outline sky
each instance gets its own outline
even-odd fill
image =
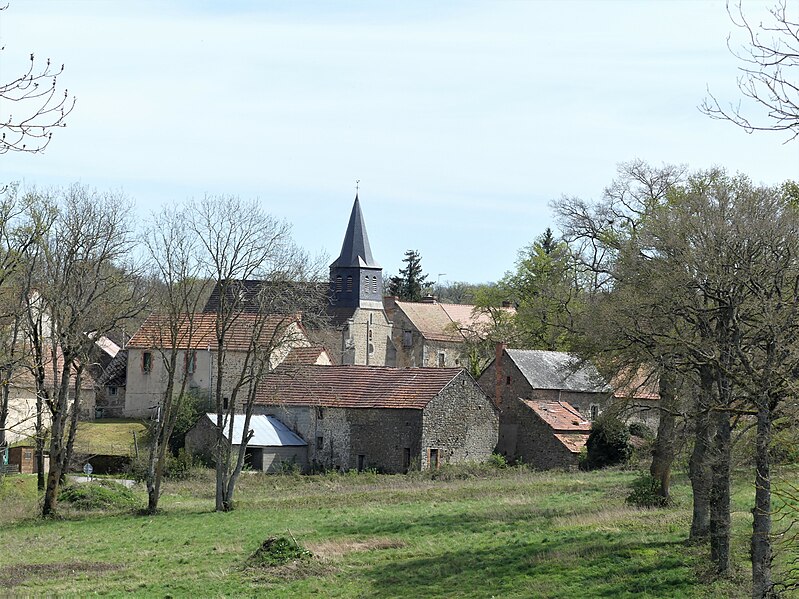
[[[58,84],[78,99],[74,111],[43,154],[0,154],[0,181],[40,187],[65,186],[74,182],[126,194],[140,223],[162,206],[208,195],[257,199],[267,212],[292,224],[294,239],[311,254],[338,257],[357,186],[374,257],[388,274],[397,274],[406,249],[418,250],[431,281],[495,282],[514,266],[518,251],[556,224],[549,203],[563,196],[599,198],[621,162],[642,158],[654,165],[685,164],[696,170],[719,165],[768,185],[799,178],[799,143],[780,133],[747,133],[730,124],[709,119],[697,110],[709,88],[720,100],[738,103],[737,60],[727,48],[745,41],[729,20],[723,1],[589,1],[377,2],[14,0],[0,16],[0,83],[25,70],[29,53],[66,65]],[[769,3],[744,0],[743,7],[753,20],[761,20]],[[0,103],[0,119],[12,108]]]

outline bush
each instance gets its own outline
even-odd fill
[[[655,435],[651,428],[650,428],[645,424],[641,422],[636,421],[629,424],[629,435],[639,437],[643,439],[650,440],[654,439]]]
[[[250,557],[247,565],[259,567],[270,567],[283,565],[295,561],[308,559],[312,557],[312,553],[306,549],[298,545],[293,539],[289,539],[285,537],[268,537],[261,545]]]
[[[632,482],[631,487],[631,492],[626,499],[626,503],[637,507],[646,508],[666,507],[672,503],[669,499],[661,495],[661,484],[659,480],[647,474],[643,474]]]
[[[509,465],[507,459],[502,454],[493,453],[488,460],[488,464],[498,469],[506,469]]]
[[[70,503],[73,508],[80,510],[92,510],[133,509],[137,507],[139,503],[137,496],[129,489],[123,485],[109,480],[99,479],[93,482],[85,483],[79,483],[67,486],[60,492],[58,501]]]
[[[586,469],[599,469],[610,466],[618,465],[627,462],[632,454],[633,449],[630,443],[630,434],[625,424],[614,415],[605,414],[593,423],[586,445],[587,449],[587,458],[585,463]]]

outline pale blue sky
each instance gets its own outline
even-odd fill
[[[418,249],[430,278],[476,282],[496,280],[513,265],[517,251],[554,223],[548,203],[564,194],[595,198],[612,179],[618,162],[639,158],[655,163],[686,163],[695,169],[721,165],[768,184],[799,178],[799,141],[784,145],[781,134],[747,134],[733,126],[706,118],[697,111],[708,84],[718,97],[737,102],[736,63],[725,43],[732,29],[723,2],[231,2],[122,2],[98,0],[14,0],[0,16],[0,76],[4,81],[24,66],[29,51],[67,64],[62,81],[79,100],[66,129],[57,132],[45,154],[0,156],[0,179],[40,185],[81,183],[123,190],[143,217],[162,205],[207,193],[259,198],[268,211],[291,222],[296,240],[312,253],[327,252],[331,261],[338,255],[358,178],[361,182],[361,200],[374,256],[389,274],[397,272],[405,249]],[[768,3],[744,1],[744,8],[759,19]]]

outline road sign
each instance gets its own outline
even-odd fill
[[[86,463],[83,468],[83,471],[87,477],[91,475],[93,471],[93,467],[90,463]]]

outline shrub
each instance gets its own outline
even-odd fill
[[[74,508],[80,510],[93,510],[132,509],[137,507],[139,502],[137,496],[129,489],[123,485],[109,480],[98,479],[94,482],[73,484],[65,487],[59,494],[59,501],[69,503]]]
[[[629,433],[630,435],[639,437],[643,439],[650,440],[654,439],[655,435],[651,428],[645,424],[636,420],[635,422],[630,423],[629,428]]]
[[[661,495],[661,484],[659,480],[647,474],[643,474],[632,482],[630,494],[626,497],[626,503],[637,507],[648,508],[664,507],[670,505],[671,501],[667,498]]]
[[[493,453],[488,460],[488,464],[498,469],[506,469],[509,465],[507,459],[502,454]]]
[[[587,469],[597,469],[625,463],[631,457],[633,449],[629,440],[630,436],[626,425],[613,414],[606,414],[594,422],[586,444],[587,450],[587,456],[586,465]]]
[[[298,545],[293,539],[289,539],[285,537],[268,537],[261,545],[250,557],[247,565],[259,567],[270,567],[283,565],[295,561],[308,559],[312,557],[312,553],[306,549]]]

